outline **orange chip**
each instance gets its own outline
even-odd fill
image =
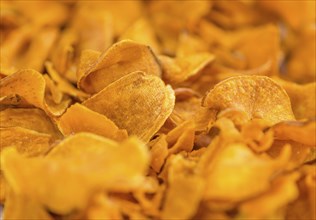
[[[139,186],[147,166],[149,157],[145,146],[136,138],[131,138],[120,144],[102,137],[87,133],[81,133],[70,137],[57,145],[45,158],[25,158],[12,149],[4,150],[1,156],[1,165],[6,181],[13,191],[19,195],[23,194],[27,197],[33,198],[45,207],[57,214],[67,214],[76,209],[81,210],[87,206],[88,199],[94,193],[102,189],[113,190],[128,191]],[[62,181],[57,185],[56,181]],[[43,178],[36,178],[39,176]]]
[[[51,120],[42,110],[34,108],[20,108],[12,109],[14,108],[9,108],[0,112],[0,127],[2,128],[19,127],[36,131],[40,133],[50,134],[53,138],[61,138],[61,135],[54,123]],[[13,137],[16,134],[12,133]]]
[[[297,119],[311,119],[316,117],[316,101],[315,103],[316,95],[316,82],[301,85],[293,82],[283,80],[278,78],[274,78],[274,80],[283,87],[285,91],[286,91],[290,98],[293,111],[294,114]]]
[[[316,136],[315,138],[316,130],[316,122],[315,120],[312,120],[304,122],[291,121],[285,122],[281,122],[273,126],[273,130],[275,134],[276,139],[283,140],[292,140],[312,147],[316,147]]]
[[[163,79],[167,82],[173,84],[171,85],[175,85],[198,76],[204,68],[208,65],[214,60],[214,56],[207,52],[203,52],[205,53],[199,53],[191,54],[187,56],[174,59],[171,58],[166,56],[159,56],[159,61],[161,62],[163,73]]]
[[[61,116],[58,122],[58,126],[64,135],[69,135],[74,133],[83,132],[89,132],[97,134],[111,139],[118,140],[122,140],[127,138],[127,134],[126,130],[121,130],[109,119],[105,116],[93,111],[82,105],[77,103],[68,108],[66,112]]]
[[[173,157],[168,170],[168,188],[166,192],[166,200],[162,209],[162,219],[190,219],[194,214],[197,210],[199,204],[202,199],[205,183],[203,179],[199,174],[195,172],[194,166],[195,164],[191,161],[186,160],[180,155],[176,155],[178,156]]]
[[[95,95],[83,102],[84,105],[92,110],[104,115],[110,119],[121,129],[126,129],[129,135],[136,135],[142,140],[146,142],[160,129],[172,111],[174,106],[174,92],[170,86],[165,86],[162,80],[156,76],[148,75],[142,72],[134,72],[114,82]]]
[[[159,76],[161,75],[160,67],[155,56],[149,47],[129,40],[124,40],[115,44],[101,55],[89,69],[84,73],[77,74],[82,77],[78,79],[78,87],[89,93],[94,93],[98,92],[110,84],[124,76],[132,72],[137,71],[142,71],[148,74]]]
[[[295,119],[293,115],[289,98],[284,89],[268,77],[260,76],[240,76],[236,77],[232,77],[219,83],[211,90],[207,94],[202,101],[202,105],[220,112],[228,108],[234,108],[239,109],[247,114],[249,120],[253,118],[261,118],[272,124],[275,124],[281,121]]]
[[[7,128],[0,128],[0,140],[1,138],[0,146],[1,152],[5,148],[16,148],[18,152],[22,153],[28,156],[33,156],[42,155],[46,153],[52,147],[50,146],[53,141],[53,139],[51,135],[43,133],[40,133],[36,131],[20,127],[9,127]]]

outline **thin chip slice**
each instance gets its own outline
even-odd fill
[[[148,74],[159,76],[161,75],[161,71],[157,59],[151,50],[149,46],[139,44],[130,40],[124,40],[115,44],[102,54],[100,56],[95,62],[94,65],[89,68],[88,71],[83,74],[80,73],[76,75],[83,76],[78,79],[78,87],[85,91],[89,93],[95,93],[100,91],[108,85],[126,75],[135,71],[142,71]]]
[[[82,105],[77,103],[68,108],[67,111],[59,118],[58,125],[61,131],[65,135],[69,135],[74,133],[83,132],[89,132],[93,133],[115,140],[119,141],[127,138],[127,134],[126,130],[121,130],[116,126],[114,122],[113,122],[105,116],[93,111]]]
[[[273,126],[273,130],[275,134],[275,138],[279,140],[290,140],[298,142],[309,146],[316,147],[316,122],[315,120],[312,120],[304,122],[293,121],[289,121],[281,122]]]
[[[194,162],[185,159],[180,155],[176,155],[172,160],[168,172],[168,188],[166,192],[166,200],[163,207],[162,212],[162,219],[190,219],[194,214],[197,210],[198,206],[202,199],[205,185],[205,180],[195,171],[194,166]]]
[[[61,137],[62,136],[55,125],[51,120],[45,113],[45,112],[39,109],[33,108],[8,108],[0,112],[0,128],[20,127],[36,131],[40,133],[50,134],[50,135],[56,139]],[[16,134],[12,133],[13,137]]]
[[[135,137],[131,138],[120,144],[102,137],[88,133],[80,133],[66,139],[55,147],[51,153],[45,158],[25,158],[12,149],[4,150],[1,156],[1,166],[3,170],[6,181],[15,193],[22,194],[35,199],[54,213],[62,215],[71,213],[71,211],[84,209],[87,205],[90,197],[99,190],[110,190],[129,191],[141,184],[143,176],[149,161],[148,153],[146,147]],[[60,181],[57,185],[55,181]]]
[[[261,118],[272,124],[275,124],[281,121],[290,120],[294,120],[295,118],[292,111],[289,97],[282,87],[269,78],[264,76],[239,76],[237,77],[232,77],[219,83],[211,90],[207,93],[202,102],[203,106],[216,110],[219,112],[229,108],[235,108],[245,112],[248,116],[248,120],[255,118]]]
[[[62,101],[58,105],[54,102],[52,97],[45,93],[46,89],[46,83],[43,75],[36,71],[31,69],[24,69],[26,70],[21,70],[15,73],[0,80],[0,86],[1,90],[0,99],[0,104],[9,105],[14,105],[20,107],[29,107],[34,106],[43,110],[47,113],[54,116],[58,116],[62,114],[66,109],[69,105],[71,101],[68,96],[64,96]]]
[[[207,52],[203,52],[199,53],[195,53],[187,56],[174,59],[170,57],[166,56],[159,56],[159,61],[161,62],[163,73],[163,77],[165,81],[174,85],[175,85],[190,79],[195,78],[200,74],[203,69],[213,61],[215,57],[211,54]]]
[[[84,105],[94,111],[101,113],[110,119],[121,129],[126,129],[129,135],[135,135],[147,143],[153,135],[160,129],[173,110],[175,99],[173,89],[169,86],[165,86],[162,80],[156,76],[148,75],[142,72],[134,72],[114,82],[95,95],[83,102]]]
[[[270,180],[274,175],[283,169],[289,158],[289,152],[290,148],[286,148],[281,154],[278,159],[274,160],[259,157],[252,152],[246,145],[234,143],[216,151],[212,161],[206,171],[207,179],[207,189],[204,195],[206,200],[220,201],[237,202],[260,194],[269,188]],[[257,180],[256,184],[253,184],[253,180]]]
[[[14,148],[20,153],[24,154],[28,156],[33,156],[42,155],[48,152],[51,147],[50,146],[53,141],[53,139],[51,135],[43,133],[40,133],[36,131],[20,127],[10,127],[8,128],[0,128],[0,148],[1,152],[4,148],[10,147],[8,148]]]

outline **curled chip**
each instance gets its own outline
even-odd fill
[[[273,130],[275,134],[276,139],[283,140],[290,140],[307,145],[312,147],[316,147],[316,136],[315,138],[316,130],[316,122],[315,120],[311,120],[309,121],[303,122],[293,121],[289,121],[281,122],[273,126]]]
[[[98,92],[113,82],[128,74],[132,72],[138,71],[142,71],[148,74],[159,76],[161,75],[160,67],[155,56],[149,47],[145,45],[139,44],[129,40],[124,40],[115,44],[100,56],[90,68],[86,72],[82,73],[78,73],[78,87],[89,93],[94,93]]]
[[[81,211],[86,207],[90,196],[99,190],[119,190],[127,191],[136,187],[142,182],[142,178],[148,164],[148,153],[144,145],[137,138],[133,137],[120,144],[105,138],[88,133],[81,133],[70,137],[57,145],[45,158],[25,158],[12,149],[4,150],[1,156],[1,166],[8,185],[14,193],[36,199],[41,205],[58,214],[68,214],[76,209]],[[56,181],[61,181],[57,185]]]
[[[60,118],[58,124],[61,131],[64,135],[69,135],[74,133],[83,132],[89,132],[103,136],[112,139],[117,140],[121,140],[127,138],[127,134],[126,130],[121,130],[109,119],[105,116],[93,111],[82,105],[77,103],[69,108],[67,110]]]
[[[289,148],[286,149],[277,160],[271,160],[264,158],[257,157],[246,145],[234,143],[218,150],[213,163],[210,164],[206,171],[207,177],[207,188],[204,195],[205,199],[233,202],[237,202],[258,195],[268,189],[270,179],[283,168],[288,159],[288,152]],[[253,184],[253,180],[257,180],[257,184]]]
[[[45,112],[39,109],[33,108],[8,108],[6,109],[1,111],[0,114],[0,127],[2,128],[19,127],[36,131],[42,133],[48,134],[52,136],[53,138],[58,139],[56,138],[61,138],[61,134],[55,125],[51,120],[45,113]]]
[[[229,108],[234,108],[239,109],[247,114],[249,120],[253,118],[261,118],[272,124],[275,124],[281,121],[295,119],[293,114],[289,97],[282,87],[269,78],[264,76],[240,76],[236,77],[232,77],[217,84],[212,90],[207,93],[202,102],[202,105],[209,108],[217,110],[219,112]]]
[[[17,151],[24,154],[28,156],[35,156],[45,154],[51,147],[53,140],[52,136],[48,134],[42,133],[32,130],[20,127],[11,127],[7,128],[0,128],[0,140],[1,138],[0,146],[1,154],[3,149],[8,147],[11,148],[16,148]]]
[[[198,74],[200,74],[202,70],[214,60],[214,56],[209,53],[205,52],[203,53],[197,53],[183,57],[181,57],[174,59],[167,56],[159,56],[159,61],[161,62],[163,73],[163,77],[165,81],[175,85],[190,79],[197,78]]]
[[[95,95],[83,102],[84,105],[92,110],[104,115],[110,119],[121,129],[126,129],[129,135],[136,135],[142,140],[146,142],[159,130],[171,113],[173,109],[175,100],[174,93],[170,86],[165,86],[162,80],[155,76],[146,74],[142,72],[134,72],[114,82]]]
[[[38,108],[42,109],[49,114],[56,116],[61,115],[67,108],[71,101],[69,98],[65,97],[63,99],[59,104],[54,103],[53,99],[45,93],[46,91],[46,82],[42,74],[34,70],[28,69],[24,70],[21,70],[15,73],[0,80],[1,94],[0,100],[0,104],[8,105],[12,105],[20,107],[27,107],[34,106]]]

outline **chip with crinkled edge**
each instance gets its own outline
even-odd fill
[[[4,150],[1,155],[1,166],[3,170],[6,181],[15,193],[24,195],[35,199],[54,213],[59,214],[67,214],[74,210],[83,210],[87,205],[90,197],[99,190],[129,191],[135,189],[141,183],[149,161],[149,155],[144,144],[135,137],[130,138],[120,144],[105,138],[89,133],[80,133],[66,139],[55,147],[45,158],[26,158],[19,154],[13,149]],[[34,178],[33,175],[38,176],[39,174],[43,178]],[[62,181],[62,184],[56,184],[56,180]]]
[[[0,80],[1,95],[0,100],[0,104],[8,105],[12,105],[20,107],[27,107],[34,106],[43,110],[50,115],[57,116],[61,115],[66,109],[69,105],[71,101],[68,97],[64,97],[60,104],[55,104],[52,98],[45,94],[46,84],[45,80],[42,74],[34,70],[28,69],[24,69],[26,70],[21,70],[15,73]]]
[[[277,124],[272,127],[273,130],[275,135],[275,139],[282,140],[290,140],[307,145],[312,147],[316,147],[316,120],[311,120],[307,121],[287,121],[281,122]]]
[[[83,77],[78,79],[78,87],[85,91],[89,93],[95,93],[100,91],[107,86],[112,83],[124,76],[135,71],[142,71],[148,74],[157,76],[161,76],[161,70],[157,59],[151,50],[149,46],[143,45],[130,40],[123,40],[113,45],[99,57],[93,65],[83,74],[76,74]]]
[[[105,116],[93,111],[86,107],[78,103],[76,103],[67,109],[67,110],[58,120],[58,126],[61,132],[65,135],[70,135],[74,133],[83,132],[90,132],[102,136],[115,140],[120,141],[128,137],[127,130],[122,130],[117,127],[114,122],[113,122]]]
[[[129,135],[135,135],[147,143],[153,135],[160,129],[173,110],[175,101],[174,92],[170,86],[166,86],[161,79],[155,76],[146,74],[142,72],[134,72],[114,82],[95,95],[83,102],[84,105],[92,110],[105,115],[110,119],[121,129],[126,129]]]
[[[229,78],[219,83],[211,90],[207,93],[202,102],[202,105],[211,109],[217,110],[219,112],[229,108],[234,108],[239,109],[247,114],[249,120],[253,118],[261,118],[272,124],[275,124],[281,121],[290,120],[294,120],[295,118],[292,111],[290,100],[285,90],[270,78],[263,76],[238,76]]]
[[[36,131],[40,133],[50,134],[54,139],[58,139],[62,137],[61,133],[57,128],[55,124],[51,120],[45,113],[45,112],[39,109],[35,108],[8,108],[0,111],[0,127],[3,128],[16,127],[20,127]],[[12,137],[16,134],[12,133]]]

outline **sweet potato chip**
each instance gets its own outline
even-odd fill
[[[294,114],[297,119],[311,119],[316,117],[316,101],[315,103],[316,95],[316,82],[301,85],[293,82],[283,80],[278,78],[274,78],[278,84],[282,86],[289,96],[291,101],[292,109]]]
[[[209,53],[206,52],[202,53],[197,53],[189,55],[190,56],[181,57],[174,59],[171,58],[166,56],[159,56],[159,61],[161,62],[163,73],[163,79],[167,82],[173,84],[171,85],[175,85],[195,77],[208,65],[214,60],[214,56]]]
[[[20,127],[10,127],[6,128],[0,128],[0,140],[1,138],[0,146],[1,152],[5,148],[16,148],[17,151],[24,154],[28,156],[35,156],[45,154],[52,147],[50,147],[53,141],[53,139],[51,135],[43,133],[40,133],[36,131]]]
[[[172,111],[174,106],[174,93],[170,86],[165,86],[163,82],[158,77],[146,74],[142,72],[134,72],[114,82],[95,95],[83,102],[84,105],[92,110],[103,114],[110,119],[121,129],[126,129],[129,135],[136,135],[142,140],[146,142],[158,131]]]
[[[2,128],[19,127],[28,129],[36,131],[40,133],[50,134],[53,138],[61,138],[61,135],[56,126],[46,114],[42,110],[34,108],[18,108],[14,109],[12,108],[8,108],[0,112],[0,127]],[[11,134],[14,136],[14,133]]]
[[[142,71],[148,74],[159,76],[161,75],[160,67],[155,56],[149,47],[129,40],[124,40],[115,44],[101,55],[89,69],[83,74],[78,74],[79,76],[82,75],[82,77],[78,79],[78,87],[89,93],[94,93],[98,92],[110,84],[124,76],[132,72],[137,71]]]
[[[12,149],[3,151],[1,158],[1,165],[6,179],[9,185],[16,194],[22,194],[35,199],[54,213],[61,214],[66,214],[76,209],[83,209],[87,204],[88,198],[95,192],[103,189],[112,190],[119,189],[129,190],[139,184],[148,162],[148,154],[144,145],[137,138],[131,138],[119,145],[117,143],[89,133],[81,133],[68,138],[56,146],[50,154],[45,158],[25,158]],[[57,180],[61,180],[63,184],[55,184]],[[42,178],[34,178],[33,175],[39,176]],[[133,157],[129,157],[132,153]]]
[[[168,170],[168,188],[166,192],[166,200],[162,210],[162,219],[189,219],[193,216],[197,209],[198,205],[202,199],[205,183],[203,179],[199,174],[195,172],[194,167],[194,163],[184,159],[181,155],[176,155],[173,159]]]
[[[121,130],[109,119],[105,116],[93,111],[82,105],[77,103],[68,108],[66,112],[61,116],[58,122],[58,125],[61,131],[65,135],[69,135],[74,133],[83,132],[89,132],[93,133],[112,139],[120,141],[128,137],[126,130]]]
[[[216,85],[212,90],[207,93],[202,102],[203,106],[220,111],[230,108],[236,108],[242,110],[248,115],[248,119],[257,118],[261,118],[272,124],[286,120],[293,120],[294,116],[292,112],[290,100],[283,88],[281,87],[268,77],[260,76],[239,76],[237,77],[232,77]]]
[[[276,139],[283,140],[292,140],[309,146],[316,147],[316,136],[315,138],[316,130],[316,123],[315,119],[310,121],[303,122],[291,121],[285,122],[281,122],[273,126],[273,129]]]
[[[282,162],[282,166],[276,161],[258,157],[249,150],[245,145],[239,144],[232,144],[219,151],[217,157],[214,162],[208,169],[207,174],[207,189],[204,195],[205,199],[213,200],[237,202],[257,195],[268,189],[270,180],[280,169],[286,161]],[[258,184],[254,185],[250,183],[256,178]],[[247,160],[247,164],[243,162]]]
[[[276,218],[280,216],[280,212],[282,208],[283,208],[288,204],[292,202],[297,198],[299,193],[296,183],[299,177],[299,173],[296,172],[290,175],[278,177],[272,184],[272,188],[262,195],[248,201],[244,203],[240,206],[240,218],[264,219],[271,218]]]
[[[50,114],[57,116],[62,114],[71,102],[69,98],[65,97],[60,104],[56,104],[52,99],[50,101],[49,97],[45,96],[46,84],[44,77],[38,72],[34,70],[29,69],[25,70],[21,70],[12,75],[6,77],[0,80],[1,93],[0,104],[19,106],[20,107],[25,107],[34,106],[39,108]]]

